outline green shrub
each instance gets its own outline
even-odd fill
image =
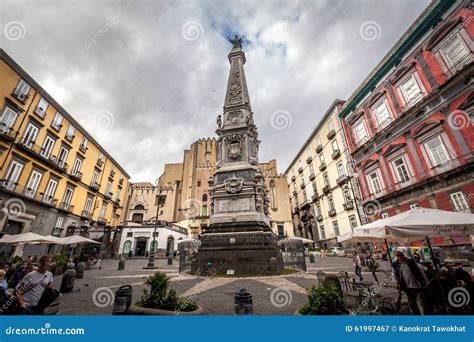
[[[147,308],[152,308],[166,310],[174,310],[186,312],[187,311],[193,311],[197,309],[197,306],[192,298],[180,298],[174,289],[170,288],[170,278],[165,273],[157,272],[155,274],[150,276],[146,279],[145,284],[150,286],[150,290],[144,289],[143,294],[140,300],[137,304]]]
[[[327,283],[315,286],[308,290],[308,303],[303,306],[299,311],[300,314],[305,315],[342,315],[349,314],[344,300],[343,295],[336,283],[332,282]]]

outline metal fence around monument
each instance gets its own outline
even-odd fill
[[[192,239],[180,240],[178,244],[179,260],[179,273],[190,273],[194,271],[193,267],[195,267],[196,263],[196,258],[199,246],[202,243],[198,240]]]
[[[302,241],[289,238],[289,239],[280,240],[279,245],[281,249],[284,267],[306,271],[305,249],[304,245]]]

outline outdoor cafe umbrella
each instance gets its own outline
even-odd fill
[[[50,244],[55,243],[55,240],[46,236],[30,232],[23,233],[14,235],[5,235],[0,239],[0,243],[15,244]]]
[[[83,237],[83,236],[74,235],[72,236],[61,238],[62,244],[68,245],[69,244],[85,244],[90,243],[97,244],[101,244],[101,243],[94,240]]]
[[[304,244],[314,243],[314,241],[312,240],[300,237],[293,236],[279,241],[279,244],[283,244],[294,241],[300,241]]]

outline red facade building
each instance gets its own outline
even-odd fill
[[[474,52],[474,3],[470,1],[433,1],[344,105],[340,115],[355,170],[358,176],[364,210],[370,220],[391,216],[415,206],[435,208],[452,211],[473,211],[474,205]]]

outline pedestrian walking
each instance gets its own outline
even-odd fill
[[[356,251],[353,251],[352,253],[352,257],[353,265],[355,270],[355,274],[360,277],[360,281],[363,281],[362,273],[361,268],[361,260]]]
[[[399,264],[397,272],[398,273],[397,277],[398,281],[397,287],[407,295],[409,305],[414,315],[424,315],[431,314],[431,306],[428,300],[430,296],[429,282],[422,266],[410,258],[407,258],[402,251],[396,251],[395,255]]]
[[[376,282],[377,283],[378,283],[378,279],[376,275],[376,270],[378,269],[379,265],[378,263],[370,251],[368,251],[367,254],[367,261],[369,269],[371,272]]]

